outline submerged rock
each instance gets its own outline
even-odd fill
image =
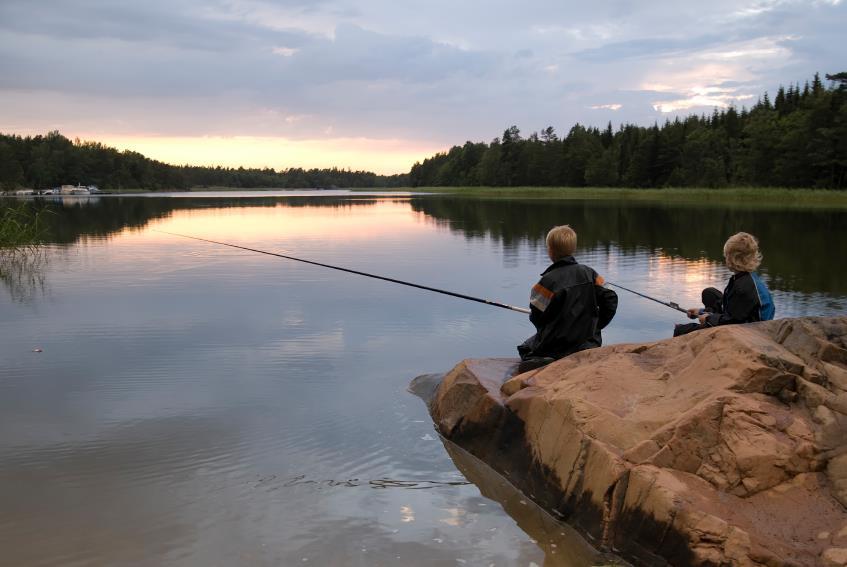
[[[847,565],[847,317],[792,319],[716,328],[653,343],[616,345],[578,353],[540,369],[515,375],[518,361],[509,359],[465,360],[457,366],[433,389],[431,375],[426,380],[431,415],[440,433],[482,459],[546,509],[570,523],[604,549],[613,550],[639,564],[712,565]]]

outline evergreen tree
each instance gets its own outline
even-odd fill
[[[551,125],[524,139],[517,126],[511,126],[489,144],[470,141],[415,163],[407,175],[385,176],[363,171],[290,168],[286,170],[183,166],[168,165],[129,151],[121,152],[94,142],[72,141],[55,132],[33,137],[0,135],[0,184],[6,190],[19,186],[44,188],[66,183],[96,184],[104,188],[178,189],[196,186],[263,187],[346,187],[456,185],[630,186],[635,187],[693,186],[719,187],[729,185],[840,188],[847,186],[847,72],[826,75],[829,87],[817,75],[801,89],[799,81],[779,88],[773,102],[766,92],[751,109],[730,106],[704,115],[692,115],[648,127],[622,123],[615,132],[609,122],[604,129],[575,124],[562,140]]]
[[[18,187],[22,183],[24,176],[23,169],[12,148],[8,143],[0,141],[0,190],[10,191]]]

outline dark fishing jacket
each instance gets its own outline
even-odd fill
[[[601,330],[609,324],[616,312],[618,302],[617,293],[603,286],[604,280],[590,267],[578,264],[571,255],[555,262],[544,271],[540,280],[532,289],[530,300],[530,320],[537,329],[537,333],[518,348],[522,359],[538,357],[560,358],[581,350],[598,347],[602,345]]]
[[[765,284],[755,272],[739,272],[731,276],[723,293],[720,309],[709,314],[704,326],[715,326],[728,324],[747,323],[774,319],[775,309],[770,292]]]

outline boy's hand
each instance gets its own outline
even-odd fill
[[[701,316],[700,314],[697,318],[700,324],[703,325],[705,324],[709,316],[708,312],[703,314]]]
[[[698,317],[699,313],[699,308],[689,308],[687,311],[687,315],[689,319],[694,319]]]

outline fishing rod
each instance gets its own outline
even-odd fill
[[[154,230],[154,232],[196,240],[267,255],[332,269],[398,284],[472,301],[527,314],[531,313],[529,309],[514,306],[495,301],[440,289],[397,279],[332,265],[278,253],[271,252],[233,244],[182,234],[159,230]]]
[[[655,298],[631,289],[625,287],[615,283],[606,281],[606,283],[613,286],[624,290],[644,298],[655,302],[671,308],[684,313],[688,314],[687,310],[680,307],[678,303],[672,302],[665,302]]]

